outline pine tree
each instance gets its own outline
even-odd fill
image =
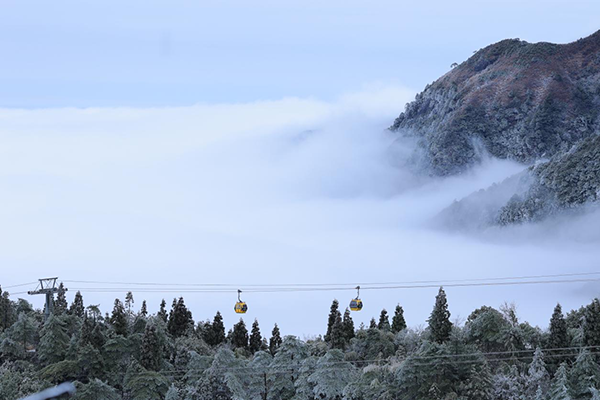
[[[343,318],[342,323],[343,336],[346,343],[349,343],[351,339],[355,336],[355,329],[353,320],[351,316],[350,310],[346,307]]]
[[[134,298],[132,292],[130,291],[128,291],[125,298],[125,306],[127,310],[127,313],[130,317],[132,313],[132,311],[131,310],[133,306],[134,302]]]
[[[332,349],[343,349],[345,345],[345,335],[344,328],[341,316],[339,312],[335,313],[335,319],[333,324],[329,333],[329,343]]]
[[[371,318],[369,325],[369,329],[376,329],[377,327],[377,323],[375,319],[376,318]]]
[[[452,328],[452,324],[450,321],[450,314],[447,303],[446,295],[442,287],[440,287],[438,295],[436,296],[436,300],[434,308],[428,320],[431,339],[433,341],[441,344],[449,340]]]
[[[157,316],[161,319],[166,323],[167,323],[167,316],[166,307],[166,303],[164,299],[163,298],[160,304],[160,308],[157,314]]]
[[[128,331],[128,326],[127,319],[123,305],[120,299],[115,299],[113,310],[109,321],[113,327],[116,333],[120,335],[126,336]]]
[[[252,325],[251,334],[249,340],[249,349],[253,354],[261,350],[262,344],[262,337],[261,335],[258,321],[255,319]]]
[[[600,368],[593,358],[593,357],[588,349],[582,349],[572,367],[570,374],[570,380],[572,389],[573,397],[577,399],[582,398],[589,398],[591,394],[590,388],[600,387]]]
[[[161,366],[162,358],[162,353],[155,326],[148,324],[145,329],[141,344],[140,363],[145,369],[153,371],[159,371]]]
[[[193,326],[193,321],[191,312],[186,307],[182,296],[175,304],[170,314],[170,317],[167,326],[169,333],[175,337],[185,336]]]
[[[55,301],[54,302],[54,308],[53,313],[56,315],[60,315],[65,314],[68,308],[68,304],[66,298],[66,290],[62,282],[59,285],[57,293],[57,297]]]
[[[464,397],[469,400],[490,400],[493,398],[492,385],[492,376],[488,363],[483,361],[483,365],[472,365],[469,372],[469,377],[462,390]]]
[[[225,329],[222,316],[218,310],[210,327],[207,332],[205,339],[206,343],[212,346],[216,346],[224,342],[226,337],[225,334]]]
[[[548,343],[547,348],[553,349],[569,347],[569,341],[566,322],[563,315],[561,305],[557,304],[553,312],[550,322]]]
[[[146,300],[143,300],[142,305],[140,311],[140,315],[144,317],[147,317],[148,314]]]
[[[383,309],[380,314],[378,325],[377,324],[378,329],[385,331],[389,331],[391,328],[390,329],[389,317],[387,311],[388,310]]]
[[[429,391],[428,392],[428,399],[431,400],[440,400],[442,399],[442,395],[439,389],[435,383],[433,383],[430,387]]]
[[[281,337],[279,328],[277,324],[275,324],[269,341],[269,350],[272,355],[276,355],[275,354],[282,343],[282,339]]]
[[[331,336],[332,330],[337,321],[341,321],[341,315],[339,311],[339,305],[338,300],[334,299],[330,308],[330,312],[328,318],[327,330],[324,338],[325,342],[331,342]]]
[[[234,348],[241,348],[246,349],[248,346],[248,342],[249,338],[247,329],[245,323],[241,317],[239,322],[234,325],[231,337],[231,342]]]
[[[39,346],[38,347],[38,353],[41,360],[47,364],[56,363],[63,360],[66,354],[67,349],[69,345],[69,337],[67,333],[66,325],[63,321],[60,316],[52,315],[45,323],[40,333],[41,337]]]
[[[76,316],[79,318],[83,318],[84,317],[85,309],[82,296],[80,291],[77,291],[75,295],[74,299],[69,309],[69,314]]]
[[[395,312],[392,321],[391,331],[394,333],[397,333],[407,328],[406,322],[404,316],[404,312],[402,307],[398,304],[395,309]]]
[[[559,367],[552,381],[548,398],[548,400],[571,400],[571,397],[569,393],[568,387],[567,370],[566,363],[562,363]]]
[[[526,390],[534,397],[536,392],[539,389],[545,392],[549,385],[550,377],[544,361],[544,355],[541,349],[537,347],[532,361],[529,366],[526,378]]]
[[[600,300],[596,298],[586,307],[585,312],[584,337],[584,342],[586,346],[600,346]]]

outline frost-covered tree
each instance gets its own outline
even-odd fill
[[[132,314],[132,308],[134,304],[134,300],[133,293],[130,291],[129,290],[126,294],[125,301],[125,306],[127,310],[127,313],[130,317]]]
[[[180,337],[188,334],[189,330],[193,329],[194,324],[191,311],[189,311],[185,304],[183,297],[180,297],[174,304],[170,314],[169,319],[167,324],[168,332],[175,337]]]
[[[140,310],[140,315],[143,317],[147,317],[148,313],[147,309],[147,305],[146,300],[143,300]]]
[[[334,299],[331,304],[330,311],[328,318],[327,329],[324,339],[326,342],[330,343],[334,340],[337,344],[342,336],[342,318],[341,314],[339,310],[339,303],[337,299]]]
[[[535,352],[532,361],[529,366],[525,380],[525,389],[533,399],[537,391],[541,390],[544,394],[547,390],[549,385],[550,377],[544,361],[544,355],[541,349],[538,347]]]
[[[85,384],[83,384],[77,388],[77,390],[73,400],[118,400],[122,398],[118,393],[116,389],[110,386],[106,383],[98,379],[94,379]]]
[[[502,400],[522,400],[523,388],[517,368],[513,365],[509,370],[505,372],[497,373],[493,378],[493,399]]]
[[[124,307],[120,299],[115,299],[114,306],[110,318],[110,322],[115,332],[120,335],[126,336],[128,332],[128,325]]]
[[[600,300],[596,298],[586,307],[584,315],[585,317],[585,322],[583,326],[584,332],[584,342],[586,346],[600,346]]]
[[[383,309],[380,314],[379,321],[377,327],[381,330],[388,331],[391,329],[389,321],[389,317],[386,309]]]
[[[271,369],[278,372],[273,377],[271,391],[273,399],[291,399],[295,393],[295,389],[294,382],[298,379],[302,363],[308,356],[308,351],[305,343],[293,336],[286,336],[283,340],[271,363]]]
[[[493,392],[492,375],[488,363],[484,361],[482,365],[478,364],[471,365],[469,376],[461,390],[462,395],[468,400],[489,400],[493,399]]]
[[[587,399],[591,397],[590,388],[595,388],[600,387],[600,367],[598,366],[589,350],[584,348],[580,352],[575,362],[572,367],[569,375],[573,397],[576,399]]]
[[[140,357],[140,362],[141,366],[150,371],[159,371],[162,363],[162,353],[155,325],[147,325],[141,342]]]
[[[266,400],[270,398],[273,375],[278,372],[271,370],[270,365],[272,362],[273,358],[271,354],[267,352],[258,350],[249,364],[249,367],[252,373],[249,377],[250,381],[249,388],[249,399],[257,399]]]
[[[271,334],[271,337],[269,341],[269,350],[272,355],[276,355],[275,354],[281,345],[282,344],[282,340],[279,328],[277,324],[275,324]]]
[[[66,313],[68,309],[68,304],[66,298],[66,290],[62,282],[61,281],[58,288],[56,300],[54,300],[54,306],[53,313],[56,315],[61,315]]]
[[[260,350],[261,350],[262,344],[262,338],[259,326],[258,320],[256,319],[255,319],[252,325],[251,333],[249,339],[249,348],[250,352],[254,354],[255,353]]]
[[[405,329],[406,329],[407,325],[404,316],[404,311],[402,307],[398,304],[395,309],[395,312],[392,321],[391,330],[393,333],[397,333]]]
[[[440,287],[433,310],[428,320],[429,327],[431,338],[431,340],[441,344],[445,342],[449,339],[452,328],[452,324],[450,320],[450,313],[448,309],[446,294],[442,287]]]
[[[569,347],[569,340],[566,321],[562,312],[561,304],[557,304],[554,310],[550,321],[548,342],[547,346],[549,349],[553,349]]]
[[[343,316],[342,325],[342,335],[344,339],[345,343],[349,343],[351,339],[355,336],[355,329],[353,320],[351,316],[350,311],[348,308],[346,308]]]
[[[567,367],[566,363],[562,363],[559,367],[551,383],[550,392],[549,390],[548,400],[571,400],[572,398],[569,392],[569,387],[567,373]]]
[[[38,348],[38,353],[40,358],[44,363],[49,364],[55,363],[63,360],[66,354],[67,349],[69,345],[69,337],[67,333],[66,325],[62,317],[57,315],[51,315],[46,322],[40,333],[41,338]]]
[[[157,313],[157,317],[158,317],[164,321],[166,323],[167,323],[168,315],[167,316],[166,305],[166,301],[163,299],[162,298],[160,305],[159,311]]]
[[[127,370],[124,382],[124,387],[131,400],[163,400],[170,386],[169,382],[165,377],[158,373],[153,371],[149,371],[142,367],[141,365],[134,361]]]
[[[338,349],[332,349],[317,361],[314,372],[308,377],[307,381],[313,385],[313,389],[314,397],[318,399],[342,399],[344,388],[359,375],[353,365],[344,361],[344,355],[342,351]]]
[[[483,306],[472,312],[467,319],[465,326],[466,341],[470,344],[474,344],[482,352],[498,352],[507,351],[504,342],[505,332],[511,329],[510,324],[499,311],[491,307]]]
[[[74,299],[69,309],[69,314],[75,316],[79,318],[83,318],[84,317],[85,309],[83,298],[80,291],[77,291],[75,295]]]
[[[207,330],[205,338],[206,343],[212,346],[216,346],[224,342],[226,338],[225,333],[225,329],[221,313],[218,310],[209,329]]]
[[[249,335],[245,323],[241,317],[239,322],[234,325],[231,337],[231,343],[234,348],[240,348],[244,349],[248,348]]]

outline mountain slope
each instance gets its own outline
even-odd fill
[[[567,151],[576,143],[600,131],[598,112],[600,108],[600,30],[593,35],[570,44],[530,43],[516,39],[505,40],[486,47],[427,87],[416,98],[396,120],[390,129],[419,138],[426,157],[429,172],[435,175],[449,175],[461,172],[478,161],[484,151],[494,156],[528,163]]]

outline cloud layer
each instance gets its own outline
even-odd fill
[[[599,215],[552,222],[552,228],[538,226],[488,231],[476,237],[430,229],[430,220],[451,202],[520,171],[524,166],[492,159],[464,176],[439,180],[413,175],[401,162],[412,148],[385,130],[412,94],[403,88],[373,86],[330,102],[293,98],[269,102],[147,109],[116,108],[88,109],[0,110],[0,244],[5,286],[52,275],[68,280],[185,283],[223,283],[245,285],[269,283],[342,283],[456,279],[592,271],[600,253],[597,234],[592,225]],[[597,293],[595,286],[549,285],[537,287],[455,288],[447,288],[452,315],[465,317],[476,307],[515,300],[523,318],[545,325],[557,300],[567,308],[580,306]],[[250,307],[247,321],[258,317],[265,333],[278,321],[284,333],[322,334],[331,300],[336,296],[344,306],[354,292],[250,293],[244,296]],[[436,289],[363,292],[365,309],[354,317],[358,324],[401,302],[410,325],[424,324],[433,304]],[[183,294],[196,319],[212,318],[217,308],[224,313],[227,325],[236,321],[232,308],[237,294],[233,293]],[[99,303],[108,311],[115,296],[124,297],[124,293],[95,293],[82,284],[70,283],[71,293],[81,287],[86,303]],[[164,296],[169,304],[176,293],[135,293],[136,285],[122,285],[133,290],[138,305],[144,297],[153,311]],[[38,307],[42,299],[31,298]]]

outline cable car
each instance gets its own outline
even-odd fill
[[[350,305],[350,309],[353,311],[359,311],[363,308],[363,304],[361,299],[358,297],[360,297],[359,294],[360,286],[358,286],[356,287],[357,291],[357,296],[356,298],[351,300]]]
[[[238,289],[238,303],[237,301],[234,307],[234,311],[239,314],[244,314],[247,312],[248,308],[247,304],[246,303],[241,301],[240,296],[240,295],[242,291]]]

